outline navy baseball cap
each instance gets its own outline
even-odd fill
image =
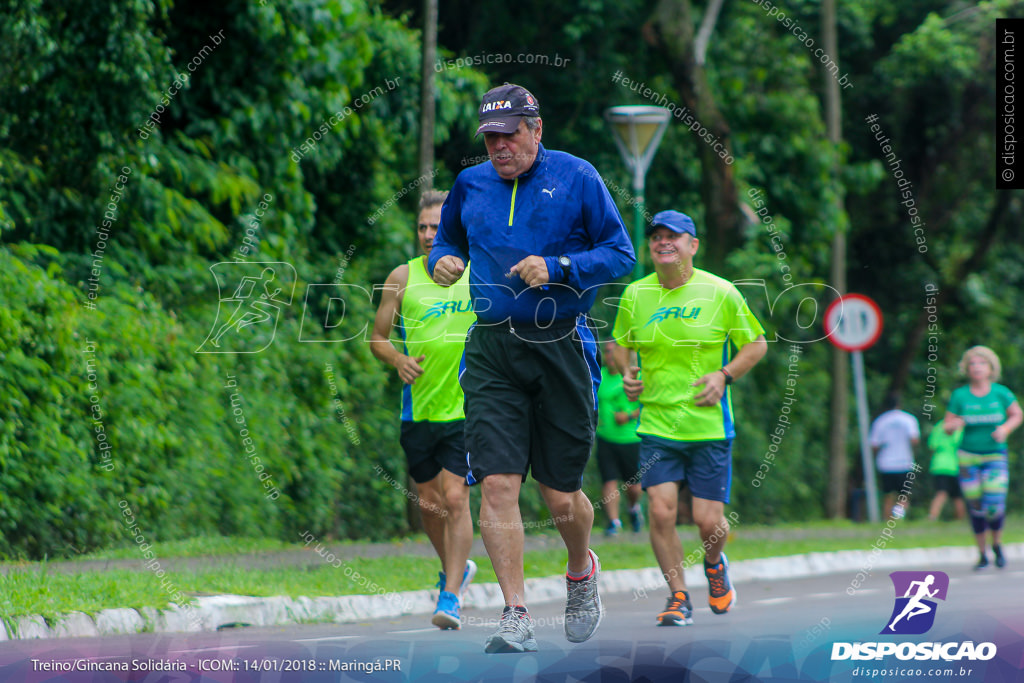
[[[539,104],[534,96],[522,86],[506,83],[488,91],[483,97],[478,112],[479,125],[476,134],[488,132],[513,133],[518,129],[520,119],[524,117],[534,117],[539,116]]]
[[[648,237],[659,227],[664,227],[678,234],[686,233],[696,238],[695,225],[690,217],[680,212],[673,210],[666,210],[658,213],[654,216],[651,222],[646,228],[646,234]]]

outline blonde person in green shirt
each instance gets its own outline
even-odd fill
[[[768,351],[763,329],[733,284],[692,265],[699,245],[693,220],[678,211],[663,211],[655,215],[647,229],[651,258],[656,272],[629,285],[622,296],[613,332],[617,345],[615,364],[624,370],[623,385],[628,396],[643,405],[639,421],[641,486],[648,494],[651,545],[671,592],[665,609],[656,616],[658,625],[678,627],[692,622],[692,606],[684,578],[685,558],[676,527],[679,485],[685,480],[693,494],[692,513],[705,549],[704,570],[709,586],[708,604],[715,615],[729,612],[737,595],[728,576],[728,561],[723,551],[729,530],[723,507],[729,502],[731,483],[731,447],[735,429],[729,385],[744,376]],[[643,370],[631,360],[630,349],[637,351]]]
[[[963,434],[957,454],[960,468],[960,485],[969,510],[972,527],[980,554],[975,570],[985,569],[989,564],[986,548],[986,530],[990,535],[996,567],[1003,568],[1007,563],[1000,546],[1009,480],[1007,437],[1024,422],[1024,414],[1016,398],[1009,388],[996,382],[1000,379],[1001,365],[995,352],[984,346],[974,346],[965,351],[958,368],[968,378],[968,384],[955,390],[951,396],[943,427],[949,435],[962,428]]]
[[[607,340],[604,345],[604,366],[601,371],[601,382],[598,392],[598,423],[596,431],[596,453],[603,484],[601,501],[609,521],[605,536],[616,536],[622,527],[619,511],[620,492],[624,487],[630,506],[629,510],[631,526],[634,533],[639,533],[643,525],[642,511],[640,504],[641,492],[638,460],[640,439],[636,434],[636,423],[640,413],[639,403],[629,401],[623,389],[622,375],[615,366],[613,360],[615,341]]]

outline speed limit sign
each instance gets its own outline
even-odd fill
[[[863,350],[873,345],[881,335],[883,324],[882,311],[873,300],[865,296],[857,294],[848,294],[833,301],[826,310],[824,318],[825,332],[830,341],[839,348],[851,352]]]

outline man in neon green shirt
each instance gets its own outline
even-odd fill
[[[729,385],[746,374],[768,351],[763,330],[738,291],[730,282],[692,266],[699,244],[693,222],[687,215],[671,210],[656,214],[647,229],[650,253],[656,272],[629,285],[623,295],[613,332],[617,344],[616,363],[623,370],[626,395],[642,404],[638,433],[641,437],[640,469],[642,487],[649,495],[651,545],[671,591],[665,610],[656,616],[660,626],[692,624],[692,606],[683,576],[684,554],[675,526],[680,483],[686,480],[693,495],[693,515],[705,547],[704,571],[709,583],[709,605],[716,615],[728,612],[737,595],[728,578],[728,560],[722,551],[729,531],[723,508],[729,501],[731,478],[731,443],[735,433]],[[629,348],[637,351],[643,371],[631,361]]]
[[[421,198],[417,237],[423,254],[395,268],[386,280],[374,325],[370,350],[378,359],[394,367],[403,382],[401,442],[416,489],[423,526],[442,563],[439,586],[441,590],[432,623],[443,629],[460,629],[460,596],[476,572],[476,564],[468,559],[473,539],[473,532],[466,478],[469,469],[464,439],[463,395],[458,376],[467,331],[475,320],[469,295],[468,275],[449,288],[436,285],[424,269],[440,219],[441,207],[448,192],[430,191]],[[400,352],[391,341],[392,329],[398,332],[403,347]],[[447,584],[446,576],[462,577],[460,583]]]

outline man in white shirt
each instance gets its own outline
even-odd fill
[[[918,420],[912,415],[900,409],[900,398],[896,395],[889,395],[884,404],[885,411],[875,419],[871,426],[869,439],[876,456],[877,468],[881,478],[884,497],[883,506],[887,513],[887,519],[900,518],[905,515],[909,506],[909,495],[912,484],[909,480],[910,471],[918,469],[914,462],[914,447],[919,443],[920,433]],[[899,503],[896,503],[897,494],[902,491],[903,495],[899,495]]]

